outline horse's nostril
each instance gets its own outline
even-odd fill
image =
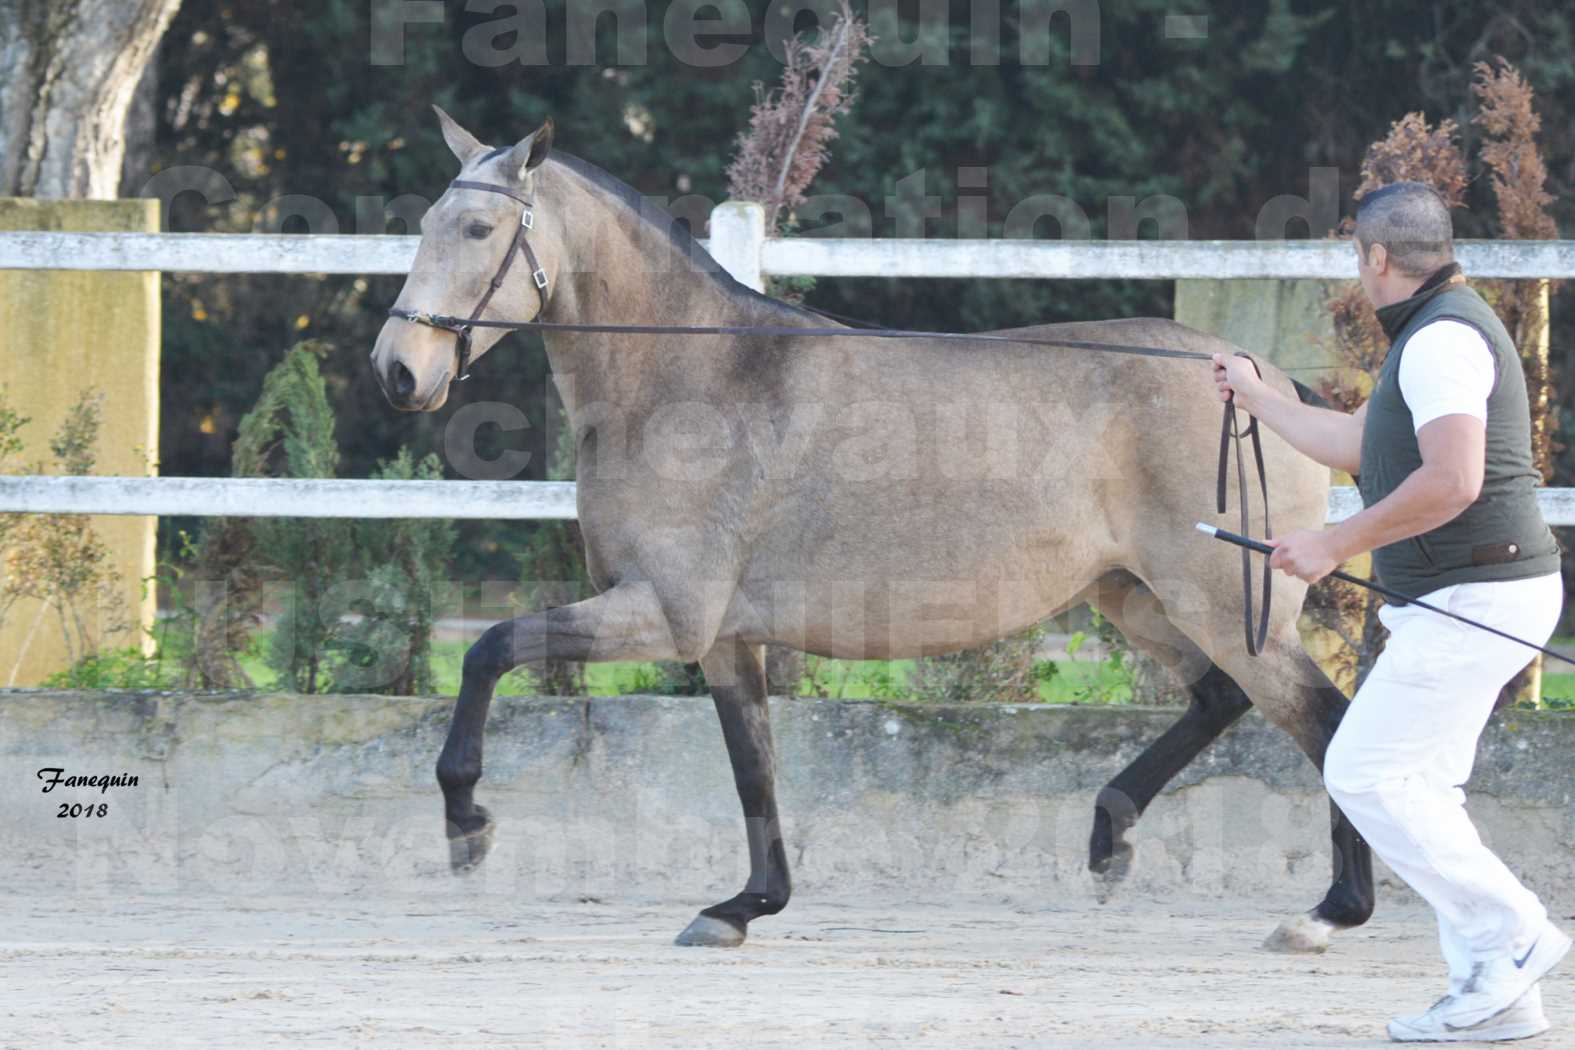
[[[416,387],[415,378],[408,368],[401,362],[395,361],[390,370],[390,386],[396,397],[402,400],[412,396]]]

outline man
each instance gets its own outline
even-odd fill
[[[1269,390],[1243,358],[1214,358],[1218,389],[1308,457],[1358,476],[1365,510],[1331,529],[1295,532],[1274,542],[1272,566],[1312,583],[1362,552],[1372,551],[1375,575],[1388,586],[1536,643],[1549,639],[1563,606],[1559,551],[1536,502],[1527,394],[1520,359],[1503,324],[1454,264],[1450,215],[1443,199],[1422,183],[1398,183],[1367,194],[1360,203],[1355,240],[1362,286],[1392,344],[1369,400],[1353,415],[1303,405]],[[1384,861],[1434,907],[1450,976],[1449,992],[1425,1013],[1391,1020],[1388,1033],[1395,1041],[1494,1041],[1534,1036],[1548,1029],[1536,983],[1568,952],[1571,940],[1549,922],[1545,908],[1481,841],[1464,808],[1462,785],[1470,775],[1477,741],[1503,685],[1528,662],[1526,648],[1413,605],[1387,605],[1379,611],[1390,638],[1331,742],[1323,770],[1328,792]]]

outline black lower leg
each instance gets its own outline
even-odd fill
[[[789,901],[791,884],[775,799],[774,758],[763,664],[757,646],[719,643],[705,663],[744,815],[750,862],[750,877],[743,891],[728,900],[703,910],[701,915],[727,923],[742,933],[753,918],[779,913]]]
[[[1333,879],[1328,893],[1314,911],[1315,917],[1338,927],[1347,928],[1362,925],[1371,918],[1376,905],[1373,878],[1371,849],[1336,804],[1331,802],[1331,828]]]
[[[1207,672],[1190,686],[1191,702],[1183,717],[1101,790],[1097,799],[1094,826],[1091,837],[1089,867],[1096,874],[1117,879],[1125,875],[1133,851],[1123,838],[1163,787],[1249,709],[1252,704],[1240,687],[1218,667],[1211,664]]]
[[[474,801],[474,788],[482,773],[484,726],[497,680],[515,664],[513,639],[518,620],[490,628],[466,654],[460,689],[447,738],[436,765],[436,775],[443,792],[451,865],[457,871],[466,871],[479,864],[490,848],[492,828],[490,814]]]

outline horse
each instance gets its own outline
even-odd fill
[[[490,148],[438,108],[443,138],[460,163],[460,175],[425,214],[414,264],[371,354],[372,371],[394,409],[433,412],[446,402],[450,385],[507,333],[466,321],[543,323],[549,364],[576,440],[579,520],[594,597],[495,624],[468,649],[449,731],[437,762],[452,869],[464,873],[482,862],[494,838],[495,819],[473,796],[482,772],[484,724],[497,681],[515,667],[543,660],[697,660],[712,694],[742,806],[750,876],[738,895],[702,910],[676,938],[679,945],[736,946],[753,921],[785,908],[792,888],[776,801],[763,646],[772,643],[831,658],[908,659],[981,646],[1085,602],[1186,682],[1191,702],[1178,722],[1097,795],[1089,867],[1112,884],[1125,876],[1133,852],[1125,836],[1161,787],[1253,705],[1318,767],[1349,701],[1306,654],[1295,628],[1307,585],[1275,573],[1268,646],[1253,656],[1242,628],[1238,555],[1191,527],[1211,513],[1219,407],[1209,370],[1196,361],[1046,349],[1035,338],[1231,353],[1230,343],[1166,319],[1124,319],[1030,327],[990,334],[988,343],[921,335],[876,341],[827,331],[828,318],[754,292],[731,278],[671,216],[598,167],[554,148],[552,121],[509,147]],[[1374,905],[1370,849],[1332,805],[1333,881],[1319,905],[1280,924],[1266,943],[1277,950],[1323,951],[1333,931],[1366,923]],[[1322,526],[1329,473],[1268,434],[1262,452],[1275,485],[1275,522],[1295,529]],[[633,324],[723,326],[705,335],[619,330]],[[1265,362],[1265,380],[1287,394],[1297,385]]]

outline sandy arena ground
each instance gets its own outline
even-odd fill
[[[1393,902],[1365,929],[1344,935],[1327,956],[1287,958],[1257,948],[1277,913],[1260,904],[1122,902],[1029,910],[1002,904],[932,905],[796,901],[783,916],[757,923],[748,945],[736,950],[682,949],[669,943],[693,912],[680,904],[585,903],[517,906],[461,891],[432,899],[282,898],[248,900],[10,896],[0,912],[0,1046],[198,1047],[269,1046],[487,1047],[727,1048],[884,1047],[1273,1048],[1378,1047],[1390,1012],[1427,1006],[1443,986],[1429,912]],[[1548,980],[1544,995],[1556,1026],[1575,1011],[1575,980],[1567,971]],[[1575,1047],[1575,1029],[1555,1029],[1532,1047]]]

